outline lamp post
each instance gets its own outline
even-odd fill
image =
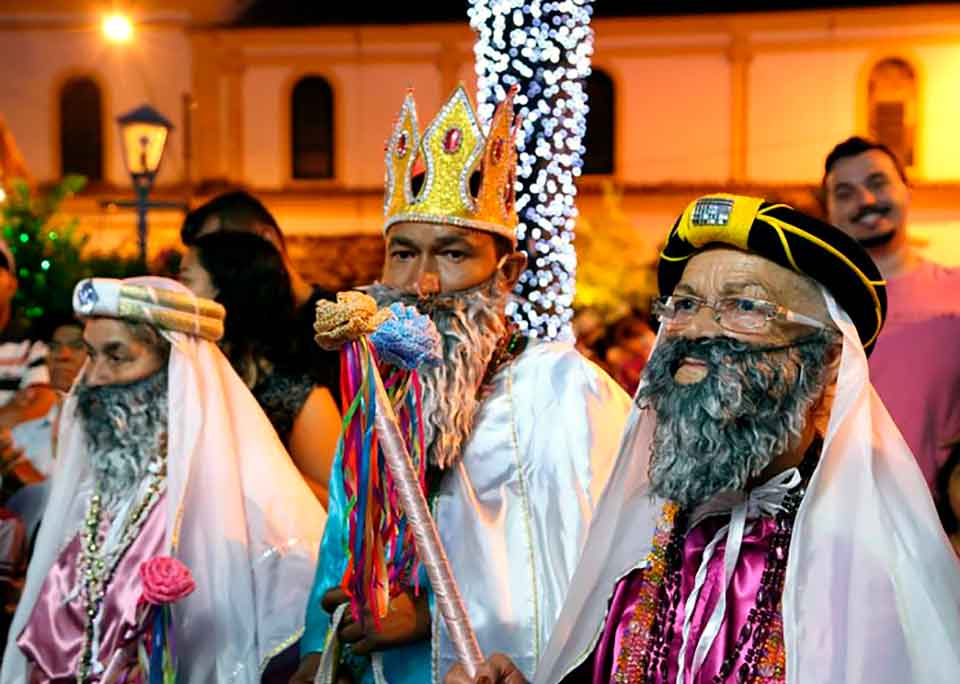
[[[148,105],[143,105],[117,118],[120,131],[124,163],[131,177],[136,195],[136,207],[138,218],[138,238],[140,257],[144,264],[147,260],[147,210],[150,205],[148,198],[161,163],[168,134],[173,128],[172,124],[158,112]]]

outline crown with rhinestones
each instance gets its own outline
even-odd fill
[[[475,111],[466,92],[461,84],[420,137],[413,94],[407,94],[386,150],[386,174],[384,208],[384,232],[398,222],[425,222],[456,225],[500,235],[515,244],[518,221],[515,207],[516,135],[518,126],[513,113],[514,88],[496,109],[487,136],[482,133]],[[424,182],[415,195],[411,182],[415,168],[424,168]],[[482,174],[477,196],[470,191],[470,177],[478,169]]]

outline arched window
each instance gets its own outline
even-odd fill
[[[103,181],[103,145],[102,100],[100,88],[91,77],[76,77],[68,80],[62,87],[59,98],[60,120],[60,153],[62,174],[79,174],[85,176],[89,183]]]
[[[334,174],[333,92],[329,84],[323,77],[307,76],[297,82],[292,92],[291,115],[291,131],[293,179],[317,179],[332,178]]]
[[[585,86],[589,110],[586,119],[586,133],[584,139],[584,161],[582,169],[583,174],[612,174],[614,170],[615,99],[613,81],[609,75],[601,70],[595,68],[586,79]]]
[[[871,137],[887,146],[897,154],[903,164],[908,168],[914,164],[915,143],[917,120],[917,88],[915,71],[908,62],[900,58],[888,58],[877,63],[871,71],[868,84],[868,102],[869,132]]]

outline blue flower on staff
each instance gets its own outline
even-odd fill
[[[406,370],[412,370],[424,364],[438,364],[442,359],[442,349],[440,335],[431,319],[417,311],[416,307],[395,303],[390,306],[390,311],[395,314],[378,327],[369,337],[382,359]]]

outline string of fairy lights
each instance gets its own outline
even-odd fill
[[[514,103],[523,120],[518,141],[517,208],[520,221],[519,244],[529,255],[529,267],[520,279],[509,313],[519,328],[531,335],[552,340],[569,335],[576,271],[576,255],[573,244],[574,230],[577,215],[575,178],[580,174],[586,125],[587,101],[583,80],[589,75],[594,38],[590,27],[593,0],[470,0],[469,21],[477,36],[474,50],[478,77],[478,113],[483,123],[489,122],[495,107],[513,84],[519,87]]]

